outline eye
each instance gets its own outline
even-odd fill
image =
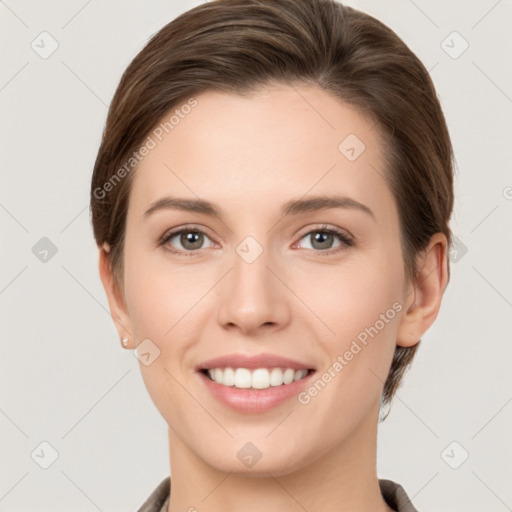
[[[165,234],[162,238],[160,245],[165,246],[165,249],[171,252],[190,256],[195,254],[205,248],[204,244],[208,239],[211,243],[212,241],[205,232],[197,228],[189,228],[185,227]],[[208,246],[209,247],[213,246],[213,242]]]
[[[164,246],[165,250],[179,255],[190,256],[194,256],[203,249],[211,247],[215,245],[207,234],[202,230],[196,227],[183,227],[164,234],[158,245]],[[324,255],[339,252],[355,244],[351,235],[341,230],[324,226],[321,227],[307,232],[294,247],[295,248],[300,241],[305,240],[307,245],[304,248],[313,250]],[[204,244],[209,241],[209,243],[205,248]]]
[[[322,226],[322,227],[312,230],[307,233],[300,240],[304,240],[307,242],[305,248],[310,249],[327,254],[338,252],[354,244],[352,237],[347,233],[337,229]]]

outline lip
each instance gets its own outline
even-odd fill
[[[305,370],[314,369],[310,365],[291,359],[282,357],[275,354],[264,353],[255,355],[233,354],[226,355],[211,359],[203,362],[196,367],[197,371],[205,370],[216,368],[223,368],[227,367],[252,369],[263,368],[291,368],[295,370],[307,369]]]
[[[197,374],[206,388],[217,401],[235,411],[246,413],[262,413],[270,410],[297,396],[303,388],[307,386],[316,372],[314,368],[302,362],[272,354],[261,354],[252,356],[240,354],[232,354],[211,359],[203,362],[196,367]],[[264,389],[244,389],[222,385],[210,379],[206,374],[205,370],[216,368],[227,368],[225,367],[254,369],[261,368],[291,368],[295,370],[310,370],[304,378],[286,385],[271,387]]]
[[[302,379],[286,385],[277,386],[259,390],[253,389],[241,389],[222,385],[212,380],[200,371],[197,374],[208,390],[213,396],[217,400],[222,404],[236,411],[246,413],[262,413],[277,407],[288,400],[298,395],[304,387],[308,385],[312,377],[316,372],[312,371]]]

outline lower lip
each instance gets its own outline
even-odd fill
[[[237,411],[247,413],[259,413],[267,411],[276,407],[293,397],[298,395],[309,381],[315,372],[310,372],[307,376],[300,380],[286,385],[274,386],[264,389],[259,390],[253,389],[242,389],[232,386],[230,387],[219,384],[208,377],[202,372],[198,372],[199,376],[213,396],[221,403]]]

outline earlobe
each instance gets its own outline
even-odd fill
[[[99,249],[99,271],[101,280],[107,296],[111,316],[113,320],[120,339],[127,338],[130,340],[132,339],[132,332],[130,319],[127,310],[124,297],[119,285],[115,279],[110,258],[110,251],[107,243],[97,249]],[[123,344],[123,347],[128,348],[127,344]]]
[[[445,235],[437,232],[431,239],[428,246],[418,257],[418,270],[412,285],[412,289],[404,299],[405,307],[405,313],[401,319],[397,335],[397,346],[410,347],[418,343],[421,338],[434,322],[439,312],[443,294],[448,281],[447,240]]]

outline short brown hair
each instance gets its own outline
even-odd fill
[[[392,30],[369,15],[331,0],[214,0],[187,11],[162,28],[133,60],[124,73],[111,103],[92,178],[91,193],[91,211],[94,234],[97,245],[109,244],[112,267],[117,280],[122,282],[123,248],[127,208],[133,171],[106,189],[105,185],[140,146],[150,132],[170,110],[194,95],[213,90],[239,94],[248,93],[271,83],[301,83],[315,86],[330,93],[376,122],[386,143],[386,176],[398,208],[405,268],[410,278],[416,274],[415,256],[427,246],[431,236],[437,232],[444,232],[450,244],[451,234],[448,224],[453,205],[453,152],[445,119],[430,76],[420,60]],[[397,346],[383,393],[383,403],[389,403],[419,346],[408,348]]]

